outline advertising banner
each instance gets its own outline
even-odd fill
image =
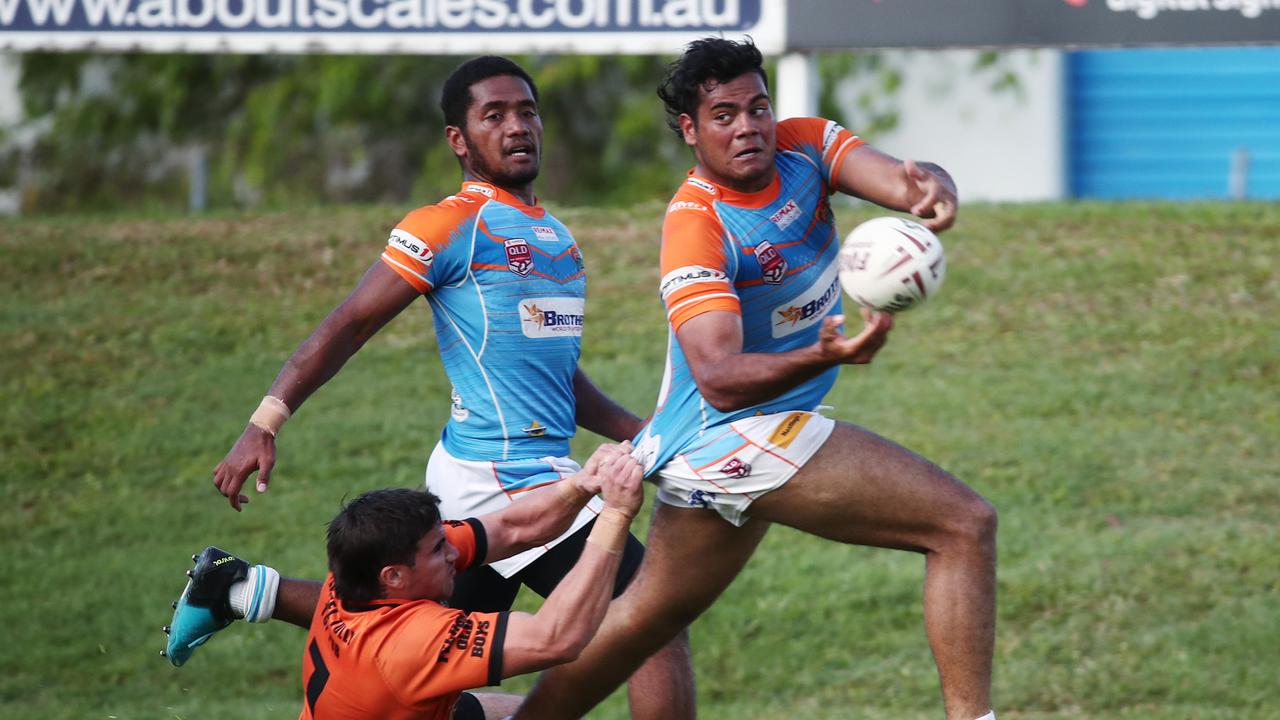
[[[676,54],[687,41],[712,34],[737,38],[750,34],[765,53],[781,53],[785,22],[785,0],[0,0],[0,49],[135,50],[162,52],[331,52],[448,54],[577,53]]]
[[[790,0],[787,11],[787,49],[802,50],[908,47],[917,48],[968,47],[1074,47],[1280,43],[1280,0],[984,0],[980,2],[956,2],[952,0]]]

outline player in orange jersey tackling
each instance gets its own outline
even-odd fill
[[[630,456],[631,444],[601,446],[581,471],[560,484],[531,491],[501,510],[474,520],[441,522],[437,498],[428,491],[399,488],[367,492],[346,504],[328,526],[327,549],[330,574],[323,583],[281,578],[271,615],[310,629],[303,661],[303,720],[479,720],[505,717],[516,711],[520,696],[466,693],[468,689],[497,685],[504,678],[540,670],[575,659],[598,628],[608,606],[631,522],[643,500],[641,466]],[[504,558],[544,542],[563,532],[597,490],[605,502],[576,563],[535,614],[516,612],[468,612],[448,607],[456,573]],[[230,620],[244,613],[247,562],[211,547],[200,556],[178,606],[175,623],[208,611]]]

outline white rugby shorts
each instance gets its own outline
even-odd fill
[[[746,523],[745,511],[756,498],[785,484],[813,455],[826,441],[834,429],[834,421],[814,412],[793,411],[745,418],[709,430],[706,435],[676,455],[652,476],[658,486],[657,500],[676,507],[696,507],[712,509],[737,527]]]
[[[428,462],[425,478],[426,488],[439,497],[441,513],[444,519],[461,519],[476,517],[503,509],[519,498],[522,493],[562,479],[580,470],[580,465],[569,457],[548,457],[496,462],[463,460],[453,456],[438,442]],[[593,497],[574,520],[569,530],[551,542],[489,565],[504,577],[511,577],[592,520],[603,509],[603,502],[597,497]]]

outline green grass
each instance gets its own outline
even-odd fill
[[[1001,718],[1273,718],[1280,714],[1280,471],[1280,206],[1262,204],[1057,204],[966,207],[959,226],[945,236],[950,269],[942,295],[900,321],[873,366],[847,369],[829,400],[836,417],[868,426],[933,458],[994,502],[1000,510],[1000,601],[995,694]],[[0,592],[0,718],[294,718],[300,705],[302,632],[280,624],[232,628],[177,671],[158,657],[164,625],[192,551],[212,542],[302,577],[323,572],[323,528],[343,497],[372,487],[417,484],[448,407],[448,385],[437,361],[425,303],[416,305],[373,340],[284,430],[273,488],[236,515],[215,492],[208,478],[286,357],[377,257],[386,232],[406,208],[362,207],[257,216],[223,215],[198,219],[87,217],[0,222],[0,480],[2,484]],[[692,630],[702,718],[941,718],[936,677],[920,620],[922,560],[916,555],[835,545],[775,528],[739,580]],[[557,214],[577,232],[592,273],[583,365],[598,384],[636,411],[648,411],[660,378],[666,333],[656,291],[659,204],[622,210],[564,209]],[[618,695],[592,717],[626,717]],[[844,229],[872,213],[858,207],[840,212]],[[582,457],[597,440],[583,435],[573,448]]]

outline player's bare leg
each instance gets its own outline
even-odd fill
[[[625,593],[612,603],[600,630],[577,661],[545,671],[515,717],[519,720],[580,718],[605,698],[631,674],[643,660],[677,636],[721,594],[745,564],[768,529],[768,523],[753,519],[739,529],[711,511],[656,504],[644,561]]]
[[[750,516],[786,525],[844,543],[909,550],[925,554],[924,610],[926,630],[939,672],[947,715],[951,720],[973,720],[989,712],[991,672],[995,625],[996,515],[994,508],[968,487],[926,459],[868,431],[838,422],[832,435],[810,461],[787,484],[755,501],[747,511]]]
[[[689,648],[687,630],[682,630],[670,642],[645,660],[627,681],[629,706],[632,720],[692,720],[696,715],[696,700],[694,676]]]
[[[502,693],[492,693],[470,692],[480,703],[483,709],[485,720],[503,720],[515,713],[523,698],[522,696]]]

